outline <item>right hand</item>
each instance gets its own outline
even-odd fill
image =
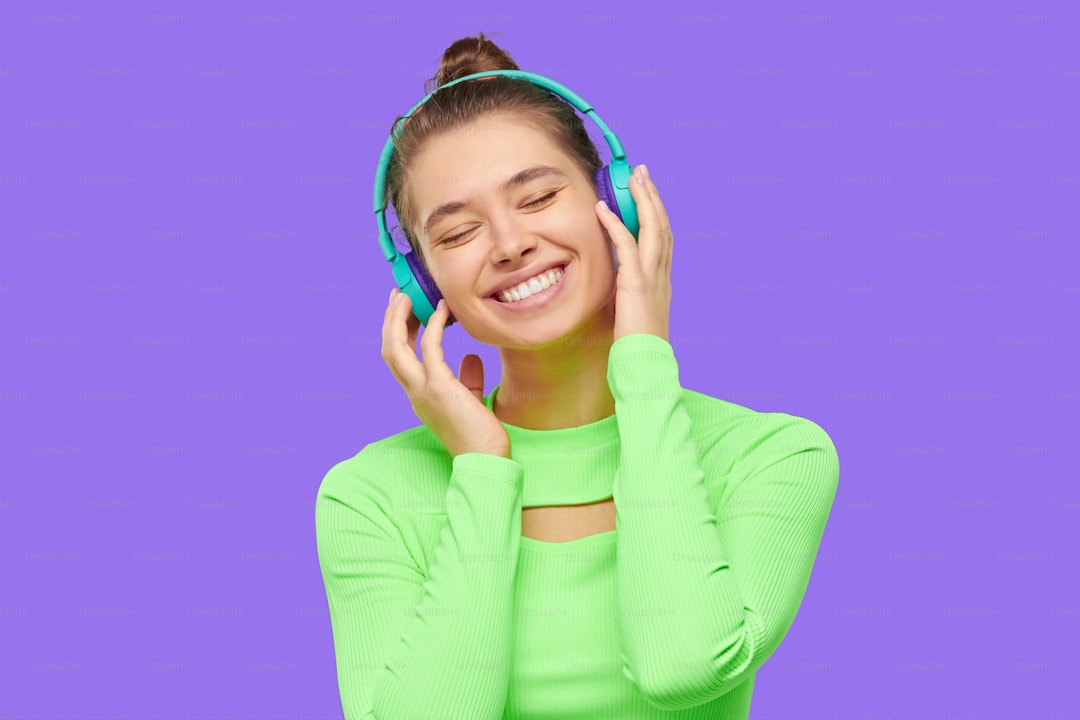
[[[411,310],[411,299],[395,287],[393,295],[401,298],[396,305],[392,300],[387,308],[382,331],[382,358],[399,384],[405,389],[415,414],[443,443],[452,457],[468,452],[481,452],[510,458],[510,439],[503,424],[483,403],[484,380],[482,360],[476,354],[466,354],[462,360],[458,380],[446,363],[442,347],[442,337],[449,310],[444,299],[435,309],[420,340],[422,362],[416,357],[416,339],[421,324]]]

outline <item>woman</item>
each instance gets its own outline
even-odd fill
[[[830,437],[813,421],[783,413],[762,413],[681,387],[668,333],[672,233],[659,193],[642,165],[635,169],[631,190],[641,223],[637,241],[616,215],[599,203],[593,174],[602,163],[580,120],[560,99],[527,81],[489,77],[455,84],[413,114],[396,142],[388,182],[402,228],[444,297],[427,323],[416,355],[419,326],[408,297],[394,291],[384,318],[382,356],[423,424],[368,445],[326,473],[316,501],[317,546],[330,610],[342,701],[346,718],[747,718],[756,670],[778,648],[801,602],[837,488],[839,461]],[[438,86],[472,73],[518,66],[483,33],[451,44],[435,79]],[[474,339],[499,348],[503,379],[485,396],[481,360],[467,354],[455,378],[441,350],[442,330],[451,314]]]

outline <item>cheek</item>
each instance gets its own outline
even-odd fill
[[[603,241],[607,242],[607,234],[606,230],[590,204],[576,204],[572,207],[567,207],[549,222],[541,232],[548,232],[552,238],[557,238],[560,243],[583,254],[588,253],[592,248],[593,244]]]
[[[457,257],[450,261],[445,261],[441,263],[437,274],[432,274],[432,278],[435,282],[452,312],[456,302],[460,302],[463,298],[476,296],[478,292],[475,283],[479,275],[479,267],[474,260],[467,260],[464,256],[464,247]]]

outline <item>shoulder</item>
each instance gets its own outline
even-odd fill
[[[802,446],[821,446],[835,453],[836,448],[827,432],[819,424],[808,418],[784,412],[770,411],[758,411],[743,405],[684,388],[683,393],[684,404],[693,421],[708,433],[718,438],[726,437],[729,443],[734,442],[759,448],[765,445],[772,451],[781,450],[781,441]]]
[[[774,474],[788,468],[802,471],[797,482],[819,485],[818,491],[834,494],[838,483],[839,467],[838,451],[831,437],[821,425],[808,418],[784,412],[764,412],[692,390],[684,389],[684,404],[690,417],[703,462],[709,466],[714,477],[723,477],[729,490],[771,466],[776,466]]]
[[[424,493],[416,490],[441,481],[445,484],[444,473],[448,474],[452,462],[444,446],[425,425],[420,425],[371,442],[354,455],[332,465],[322,478],[318,489],[316,503],[334,500],[355,506],[364,505],[377,505],[389,516],[394,506],[399,506],[410,498]]]

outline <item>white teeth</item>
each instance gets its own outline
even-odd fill
[[[509,290],[503,291],[497,295],[504,302],[510,302],[522,300],[546,290],[560,280],[563,274],[561,269],[557,268],[540,275]]]

